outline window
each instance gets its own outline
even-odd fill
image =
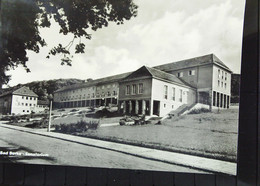
[[[166,108],[166,104],[164,104],[164,108]]]
[[[127,85],[126,88],[126,95],[129,95],[130,93],[130,85]]]
[[[218,69],[218,78],[220,78],[221,74],[220,73],[220,69]]]
[[[32,100],[32,97],[30,97],[30,100]]]
[[[222,80],[224,77],[224,71],[222,71]]]
[[[189,70],[189,76],[194,75],[195,75],[195,70]]]
[[[22,111],[25,112],[25,110]]]
[[[29,106],[32,106],[32,104],[29,104]]]
[[[221,82],[221,87],[223,87],[223,82]]]
[[[36,98],[33,99],[36,100]]]
[[[224,86],[226,90],[226,82],[224,85]]]
[[[114,96],[118,94],[117,93],[116,91],[113,91],[113,94]]]
[[[213,106],[216,106],[216,93],[217,92],[213,91]]]
[[[26,97],[26,100],[28,100],[28,97]]]
[[[26,111],[29,112],[29,110]]]
[[[178,72],[177,76],[179,77],[183,77],[183,72]]]
[[[220,87],[220,81],[218,79],[218,87]]]
[[[172,100],[175,101],[175,88],[173,86],[172,91],[173,91],[172,94]]]
[[[111,96],[110,92],[108,90],[107,95],[110,96]]]
[[[22,103],[22,107],[24,104],[25,103]]]
[[[179,101],[182,102],[182,101],[183,95],[182,97],[183,92],[181,88],[180,91],[180,97]]]
[[[140,83],[139,86],[138,90],[139,92],[137,93],[142,94],[143,92],[143,83]]]
[[[225,71],[225,80],[227,80],[227,73]]]
[[[22,96],[22,99],[24,99],[24,96]]]
[[[136,94],[137,92],[136,88],[136,84],[133,84],[132,87],[132,94]]]
[[[168,86],[166,85],[164,85],[164,98],[167,99],[168,95]]]
[[[26,106],[28,106],[27,102],[25,105]]]

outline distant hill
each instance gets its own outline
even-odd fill
[[[232,74],[231,77],[231,103],[239,103],[239,97],[240,93],[239,95],[240,89],[240,74]]]
[[[0,94],[4,92],[12,90],[23,86],[27,86],[39,96],[38,100],[47,100],[48,95],[55,93],[53,92],[65,86],[67,86],[79,83],[83,83],[84,81],[85,80],[75,79],[56,79],[54,80],[34,81],[29,83],[23,84],[19,84],[13,87],[8,88],[4,89],[1,90]]]

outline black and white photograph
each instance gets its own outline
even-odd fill
[[[242,45],[243,23],[245,0],[214,0],[209,1],[195,0],[188,2],[177,0],[151,1],[142,0],[1,0],[0,38],[0,162],[24,164],[35,164],[145,170],[167,171],[211,174],[215,173],[237,175],[237,153],[239,110],[239,99]]]

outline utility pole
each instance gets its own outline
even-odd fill
[[[51,122],[51,118],[52,106],[52,102],[53,96],[51,95],[49,95],[48,98],[50,102],[49,115],[49,121],[48,125],[47,132],[50,132]]]

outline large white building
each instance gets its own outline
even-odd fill
[[[3,114],[16,114],[14,115],[21,114],[29,114],[33,112],[37,112],[42,109],[38,109],[37,100],[38,102],[38,95],[36,94],[28,88],[24,86],[23,87],[10,91],[0,95],[0,113]]]
[[[54,93],[54,102],[56,107],[92,107],[114,105],[118,106],[118,110],[122,113],[129,114],[140,114],[164,116],[168,113],[181,107],[188,108],[197,103],[207,105],[210,109],[219,108],[229,108],[231,93],[231,70],[218,58],[213,54],[203,56],[194,58],[152,67],[143,66],[135,71],[90,81],[84,83],[66,87],[58,90]]]

